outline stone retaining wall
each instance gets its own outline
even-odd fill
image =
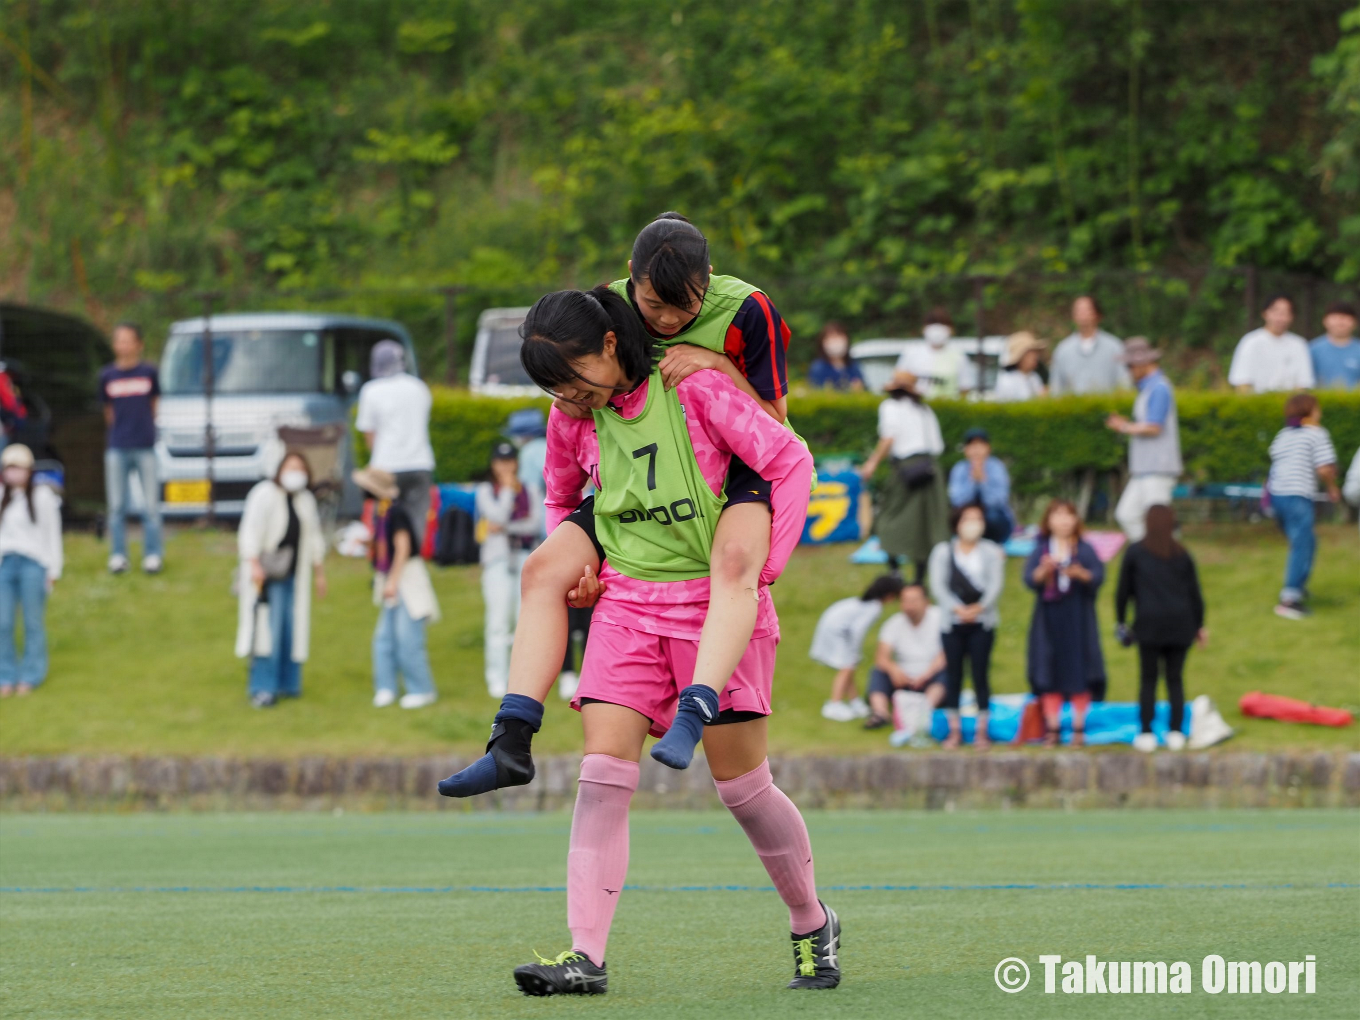
[[[1360,806],[1360,753],[1334,752],[1270,753],[1218,752],[1144,755],[1121,751],[1078,752],[1000,751],[987,754],[924,752],[852,757],[781,757],[770,760],[777,784],[806,808],[908,807],[942,809],[981,807],[1101,807]],[[98,756],[0,758],[0,808],[9,810],[246,809],[360,809],[555,810],[573,799],[579,756],[557,756],[538,759],[539,773],[533,784],[466,802],[438,797],[434,784],[469,761],[458,757],[253,759]],[[644,758],[637,807],[715,808],[719,803],[702,757],[689,771],[675,772]]]

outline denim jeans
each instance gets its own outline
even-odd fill
[[[372,644],[372,652],[375,690],[398,691],[398,673],[404,678],[406,692],[412,694],[425,694],[434,692],[426,645],[426,621],[413,619],[399,600],[395,606],[384,605],[381,609]]]
[[[1280,601],[1291,602],[1301,601],[1305,596],[1307,584],[1312,569],[1316,545],[1314,530],[1314,506],[1311,497],[1292,495],[1272,495],[1272,504],[1276,520],[1289,542],[1289,552],[1286,564],[1284,586],[1280,593]]]
[[[249,673],[249,694],[265,693],[297,697],[301,692],[301,665],[292,658],[295,578],[266,581],[265,594],[268,603],[271,635],[271,655],[252,657]]]
[[[48,668],[47,642],[45,628],[45,605],[47,597],[46,569],[38,562],[21,554],[9,553],[0,560],[0,686],[23,684],[36,687],[45,679]],[[25,637],[23,657],[18,660],[15,642],[16,615],[22,609]]]
[[[110,448],[105,451],[106,496],[111,553],[127,557],[126,520],[129,503],[129,475],[134,469],[137,473],[143,496],[144,555],[163,555],[160,504],[160,488],[157,477],[156,457],[153,449],[118,449]]]

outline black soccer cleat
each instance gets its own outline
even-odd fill
[[[795,969],[795,976],[787,987],[794,989],[829,989],[837,987],[841,978],[839,959],[841,928],[838,916],[831,908],[822,903],[826,916],[826,922],[820,930],[804,936],[792,934]]]
[[[574,951],[565,951],[554,960],[538,956],[538,962],[517,967],[514,971],[514,978],[522,993],[529,996],[574,995],[592,995],[605,994],[607,990],[607,975],[603,966],[597,967],[585,956]]]

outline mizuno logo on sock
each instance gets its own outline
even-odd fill
[[[603,890],[608,894],[613,895],[617,894],[620,890],[616,889],[612,889],[604,888]]]

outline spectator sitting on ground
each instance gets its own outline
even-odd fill
[[[810,365],[808,377],[809,384],[814,388],[844,391],[862,391],[866,387],[859,365],[849,357],[850,339],[848,333],[839,322],[829,322],[823,328],[817,339],[817,356]]]
[[[976,365],[959,351],[949,345],[948,341],[953,335],[953,322],[945,308],[937,307],[927,315],[923,324],[924,343],[909,343],[900,355],[895,367],[895,373],[909,373],[918,379],[917,389],[925,399],[955,399],[975,389],[977,385]]]
[[[129,476],[135,470],[142,493],[143,555],[142,570],[150,575],[161,571],[163,564],[162,528],[156,454],[156,417],[160,392],[157,368],[143,359],[143,340],[140,326],[125,322],[115,326],[112,342],[115,360],[100,371],[99,386],[106,428],[105,475],[110,551],[108,570],[115,575],[126,572],[129,566],[126,526],[129,503]]]
[[[1312,358],[1307,344],[1302,337],[1289,331],[1295,312],[1292,298],[1279,293],[1268,298],[1262,307],[1263,327],[1250,331],[1241,338],[1233,354],[1227,380],[1240,394],[1309,389],[1315,385]]]
[[[61,499],[51,486],[34,482],[34,457],[28,446],[18,443],[6,446],[0,456],[3,495],[0,499],[0,697],[26,696],[44,682],[49,668],[45,613],[47,598],[64,569],[61,524]],[[19,612],[23,612],[24,648],[22,659],[16,654],[15,629]]]
[[[864,640],[886,604],[899,598],[903,587],[902,579],[893,573],[876,578],[861,596],[837,600],[822,613],[815,630],[809,655],[812,659],[837,671],[832,683],[830,699],[821,708],[822,717],[831,721],[844,722],[869,716],[869,706],[858,694],[854,674],[861,660]]]
[[[1106,422],[1107,427],[1129,437],[1128,471],[1130,476],[1115,510],[1115,517],[1131,543],[1140,541],[1145,533],[1145,517],[1149,506],[1170,505],[1174,489],[1182,468],[1176,400],[1172,386],[1157,366],[1161,353],[1151,347],[1144,337],[1131,337],[1126,343],[1124,358],[1136,383],[1138,393],[1134,404],[1132,421],[1118,414],[1110,415]]]
[[[247,495],[238,529],[239,560],[237,658],[249,658],[248,695],[255,708],[273,707],[279,699],[301,696],[301,669],[309,654],[311,592],[314,578],[317,595],[324,598],[326,587],[324,568],[326,544],[316,502],[310,490],[312,482],[309,464],[300,452],[287,452],[273,477],[258,482]]]
[[[1202,646],[1207,642],[1204,602],[1193,557],[1174,539],[1176,520],[1169,505],[1154,505],[1147,511],[1145,536],[1128,547],[1123,557],[1116,592],[1116,619],[1122,641],[1137,640],[1140,669],[1140,732],[1132,744],[1139,751],[1152,752],[1158,745],[1152,729],[1159,665],[1163,662],[1171,713],[1165,746],[1175,752],[1185,747],[1183,670],[1191,644],[1197,640]],[[1137,607],[1131,635],[1124,626],[1129,602]]]
[[[1360,339],[1356,338],[1357,316],[1356,307],[1348,302],[1338,301],[1329,305],[1323,317],[1324,334],[1310,342],[1310,352],[1317,389],[1354,389],[1360,386]]]
[[[1042,355],[1048,345],[1039,340],[1030,331],[1020,331],[1010,335],[1007,340],[1007,347],[993,397],[997,402],[1019,402],[1046,396],[1047,390],[1037,369]]]
[[[958,508],[975,504],[981,507],[986,519],[985,537],[992,542],[1004,544],[1014,531],[1015,519],[1009,504],[1010,490],[1010,478],[1004,463],[993,455],[988,432],[981,428],[972,428],[965,433],[963,441],[964,459],[952,466],[948,482],[948,494],[951,507]]]
[[[1275,519],[1289,542],[1284,584],[1274,611],[1282,618],[1297,620],[1309,615],[1307,583],[1311,573],[1316,549],[1314,497],[1318,478],[1324,483],[1332,500],[1337,501],[1340,495],[1337,484],[1337,458],[1329,433],[1321,427],[1322,409],[1316,397],[1302,392],[1289,397],[1285,406],[1286,427],[1277,434],[1269,448],[1271,465],[1267,484]]]
[[[864,723],[864,729],[875,729],[889,725],[892,717],[891,695],[898,689],[924,692],[932,708],[938,706],[945,697],[945,672],[946,660],[941,637],[941,611],[929,603],[924,587],[918,583],[903,587],[900,596],[900,610],[885,621],[879,633],[874,669],[870,673],[868,688],[871,713]]]
[[[990,695],[989,668],[999,617],[998,604],[1005,582],[1005,556],[1000,546],[984,537],[985,519],[980,505],[966,505],[953,510],[954,538],[935,547],[930,558],[929,574],[931,594],[941,611],[942,637],[947,666],[947,689],[944,704],[949,722],[949,733],[943,745],[947,750],[958,747],[961,741],[960,700],[963,684],[965,657],[969,661],[977,705],[975,745],[980,751],[991,747],[988,732]]]
[[[1102,315],[1096,299],[1088,294],[1076,298],[1072,304],[1071,315],[1075,328],[1055,349],[1050,370],[1050,393],[1054,396],[1106,393],[1130,387],[1130,378],[1120,358],[1123,353],[1123,343],[1119,338],[1099,328]]]
[[[417,552],[421,549],[430,505],[430,491],[435,460],[429,436],[429,422],[432,400],[429,386],[406,370],[406,350],[397,340],[385,339],[374,345],[370,355],[371,379],[360,389],[355,426],[364,436],[371,453],[368,467],[394,475],[399,491],[399,498],[409,518]]]

